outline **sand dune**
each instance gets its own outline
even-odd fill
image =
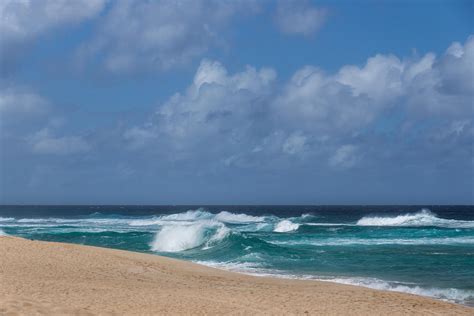
[[[276,279],[243,275],[210,268],[190,263],[152,255],[69,244],[34,241],[11,237],[0,237],[0,315],[154,315],[158,314],[193,315],[213,314],[250,315],[289,315],[293,314],[314,315],[474,315],[474,309],[467,307],[407,294],[381,291],[324,282]]]

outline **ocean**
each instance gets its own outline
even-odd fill
[[[108,206],[0,206],[0,235],[12,235],[36,240],[55,241],[97,246],[155,254],[186,260],[218,268],[256,275],[329,281],[421,295],[468,305],[474,306],[474,206]]]

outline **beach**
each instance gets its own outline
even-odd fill
[[[474,309],[464,306],[408,294],[375,290],[359,287],[326,282],[282,279],[252,276],[220,270],[192,263],[154,255],[72,244],[36,241],[7,236],[1,236],[0,241],[0,314],[5,315],[141,315],[174,314],[186,315],[195,314],[270,315],[450,315],[474,315]]]

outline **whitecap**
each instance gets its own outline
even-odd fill
[[[242,223],[246,223],[261,222],[265,221],[265,217],[246,215],[248,214],[238,214],[232,213],[225,211],[219,212],[221,213],[216,214],[214,218],[219,221],[229,223],[236,223],[234,224]]]
[[[393,217],[367,216],[360,219],[356,225],[363,226],[433,226],[453,228],[474,228],[474,221],[468,221],[449,219],[438,218],[435,214],[424,208],[421,212],[400,215]]]
[[[162,216],[161,215],[160,220],[167,221],[191,221],[203,219],[209,219],[213,217],[213,214],[204,210],[203,208],[200,208],[196,210],[190,210],[186,212],[167,215]]]
[[[160,231],[158,231],[151,245],[151,249],[154,251],[163,252],[179,252],[203,246],[207,248],[211,247],[212,245],[225,238],[231,231],[223,224],[219,222],[211,220],[205,220],[190,224],[186,223],[182,224],[172,224],[163,226]]]
[[[289,220],[283,220],[278,223],[277,224],[274,229],[274,232],[287,232],[296,231],[299,227],[300,225]]]
[[[158,217],[151,217],[153,218],[143,219],[139,219],[131,220],[128,224],[128,225],[133,226],[148,226],[159,225],[163,223],[163,221]]]
[[[389,245],[444,245],[467,244],[474,244],[474,237],[467,237],[458,237],[420,238],[343,238],[312,239],[302,239],[294,241],[271,241],[270,243],[278,245],[301,245],[324,246],[338,246],[361,245],[366,246]]]

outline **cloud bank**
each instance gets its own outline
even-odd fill
[[[366,159],[376,159],[385,149],[373,148],[375,142],[385,137],[380,128],[391,129],[399,138],[392,151],[403,151],[406,145],[402,138],[413,138],[427,146],[432,145],[434,150],[439,143],[435,144],[433,139],[439,139],[439,124],[443,124],[457,132],[442,134],[457,137],[462,134],[472,138],[472,121],[465,118],[471,116],[473,91],[471,86],[464,84],[472,79],[472,73],[459,66],[472,63],[474,38],[470,37],[465,44],[453,43],[442,56],[436,57],[432,52],[420,57],[411,57],[403,60],[393,55],[377,55],[368,59],[363,66],[348,65],[329,75],[313,65],[300,68],[287,82],[278,82],[276,70],[269,68],[257,69],[250,67],[230,75],[225,66],[216,61],[204,60],[196,71],[193,81],[184,92],[176,94],[158,108],[146,124],[129,129],[123,134],[131,148],[158,148],[163,145],[173,157],[195,157],[207,152],[229,165],[230,161],[244,165],[261,164],[260,158],[268,163],[281,157],[298,155],[312,163],[311,159],[318,159],[318,164],[325,160],[330,167],[354,168]],[[374,151],[373,157],[366,157],[360,153]],[[437,122],[435,128],[424,122]],[[400,152],[390,154],[395,158]]]

